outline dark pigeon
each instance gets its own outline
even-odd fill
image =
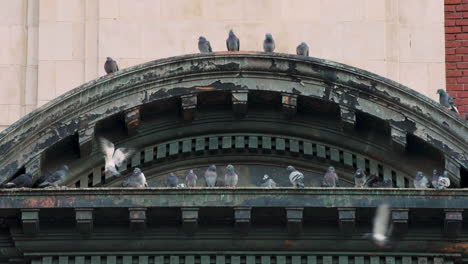
[[[433,171],[433,175],[431,179],[431,181],[432,187],[437,189],[438,187],[439,175],[437,170],[435,168]]]
[[[148,186],[145,175],[142,172],[139,168],[135,168],[132,175],[127,178],[122,184],[123,188],[124,187],[143,188]]]
[[[305,56],[309,56],[309,49],[308,45],[304,42],[303,42],[297,46],[296,51],[297,55]]]
[[[236,187],[238,182],[238,176],[235,172],[234,167],[233,165],[228,165],[226,168],[227,171],[226,172],[224,180],[226,186],[231,187]]]
[[[205,172],[204,176],[207,188],[208,187],[215,187],[217,179],[216,165],[210,165],[206,171]]]
[[[334,168],[330,166],[327,170],[327,171],[323,178],[322,183],[322,187],[336,187],[340,184],[338,184],[338,180],[339,180]]]
[[[305,187],[304,182],[304,176],[301,172],[297,170],[292,166],[289,166],[286,168],[289,173],[289,179],[293,187],[299,188],[303,188]]]
[[[32,175],[30,173],[26,173],[18,176],[9,182],[5,183],[3,186],[3,188],[28,188],[32,187],[33,183],[32,179]]]
[[[207,41],[205,37],[201,36],[199,37],[198,46],[200,53],[211,53],[212,51],[212,49],[209,41]]]
[[[355,187],[361,188],[365,187],[366,184],[368,179],[367,178],[365,171],[361,170],[363,169],[358,168],[355,173],[354,176]]]
[[[172,172],[168,175],[170,176],[167,176],[166,181],[166,186],[169,187],[177,187],[178,185],[179,180],[177,176],[173,173]]]
[[[230,29],[228,39],[227,37],[226,42],[227,50],[230,51],[239,51],[240,47],[240,42],[236,35],[234,33],[232,29],[231,31]]]
[[[271,34],[269,33],[268,32],[265,36],[265,41],[264,39],[263,47],[265,52],[274,52],[275,48],[275,42]]]
[[[418,171],[413,181],[414,187],[420,189],[424,189],[429,187],[429,182],[427,178],[425,177],[421,171]]]
[[[447,109],[454,112],[459,114],[459,112],[456,106],[455,105],[453,98],[447,92],[442,89],[438,89],[437,92],[439,95],[439,103]]]
[[[119,69],[118,65],[117,65],[116,61],[114,61],[111,57],[107,57],[106,61],[104,65],[105,72],[108,74],[110,74],[118,71]]]
[[[61,169],[47,176],[43,182],[38,185],[39,188],[50,187],[56,187],[63,186],[68,175],[69,169],[68,165],[64,165]]]
[[[188,174],[186,175],[185,179],[187,187],[196,187],[196,182],[198,177],[197,176],[193,171],[194,170],[190,170]]]
[[[277,186],[276,182],[272,179],[268,176],[270,175],[265,174],[262,179],[260,186],[262,187],[273,188]]]

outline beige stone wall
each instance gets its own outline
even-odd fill
[[[333,60],[368,70],[405,84],[434,99],[437,88],[445,88],[444,17],[444,0],[0,0],[0,131],[23,115],[81,84],[104,74],[103,65],[106,56],[110,56],[117,60],[121,68],[160,58],[197,52],[197,40],[200,35],[207,37],[215,51],[225,50],[225,41],[228,30],[232,28],[241,39],[241,50],[260,51],[265,32],[271,32],[276,40],[278,52],[294,53],[298,42],[305,41],[309,44],[311,56]]]

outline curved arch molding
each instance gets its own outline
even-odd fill
[[[293,55],[246,52],[234,53],[221,52],[210,54],[196,54],[157,60],[122,70],[113,75],[104,76],[83,85],[57,98],[21,119],[0,134],[0,182],[7,180],[24,166],[27,171],[36,174],[40,171],[41,161],[41,154],[51,146],[69,136],[76,135],[82,156],[91,150],[88,143],[93,142],[94,128],[98,122],[118,113],[123,113],[128,134],[132,134],[139,125],[139,106],[164,99],[177,98],[174,102],[180,105],[185,120],[191,120],[198,104],[197,99],[198,94],[220,91],[232,93],[233,110],[241,114],[247,110],[248,94],[252,92],[271,92],[280,93],[282,97],[282,108],[287,117],[293,117],[298,106],[298,98],[308,97],[339,105],[342,124],[354,126],[356,122],[356,113],[365,113],[387,122],[390,128],[393,144],[405,147],[407,135],[414,135],[441,151],[445,159],[445,167],[453,180],[459,183],[461,167],[468,168],[467,150],[468,127],[467,122],[442,108],[438,103],[402,85],[377,75],[349,66],[321,59]]]

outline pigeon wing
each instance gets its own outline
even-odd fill
[[[114,154],[115,148],[114,144],[108,140],[104,138],[100,138],[100,144],[102,153],[103,152],[106,163],[111,160]],[[107,164],[106,165],[107,168]]]
[[[388,228],[390,213],[389,205],[387,204],[381,204],[377,209],[376,215],[374,219],[374,223],[373,230],[374,235],[379,235],[386,236]]]
[[[128,159],[129,157],[133,155],[135,151],[132,149],[122,148],[118,148],[114,153],[112,158],[114,162],[117,167],[120,167],[124,161]]]

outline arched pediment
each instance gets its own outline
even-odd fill
[[[386,168],[401,183],[410,178],[415,170],[431,171],[435,168],[447,170],[455,185],[459,185],[461,175],[468,169],[467,151],[468,125],[465,121],[445,110],[432,100],[402,85],[368,72],[345,65],[320,59],[291,55],[244,52],[189,55],[153,61],[120,71],[113,75],[104,76],[83,85],[57,98],[23,118],[0,134],[0,181],[5,181],[23,168],[36,174],[65,162],[71,164],[73,181],[88,177],[91,170],[91,182],[101,183],[100,167],[102,160],[94,142],[97,136],[109,136],[119,145],[133,146],[140,150],[133,165],[149,166],[157,174],[175,169],[176,164],[182,167],[204,164],[223,153],[237,153],[237,163],[241,164],[243,157],[265,158],[270,155],[261,140],[265,137],[272,140],[272,152],[285,162],[314,167],[337,163],[350,166],[345,174],[363,162],[366,168],[383,172]],[[190,151],[183,152],[184,144],[189,138],[191,142]],[[231,145],[223,150],[224,138],[231,137]],[[243,147],[236,147],[236,137],[243,138]],[[188,156],[193,157],[194,163],[180,164]],[[351,164],[345,164],[345,152],[351,155]],[[257,148],[250,147],[250,140],[257,143]],[[158,159],[158,150],[166,155]],[[312,153],[308,154],[310,142]],[[216,144],[218,149],[209,149]]]

